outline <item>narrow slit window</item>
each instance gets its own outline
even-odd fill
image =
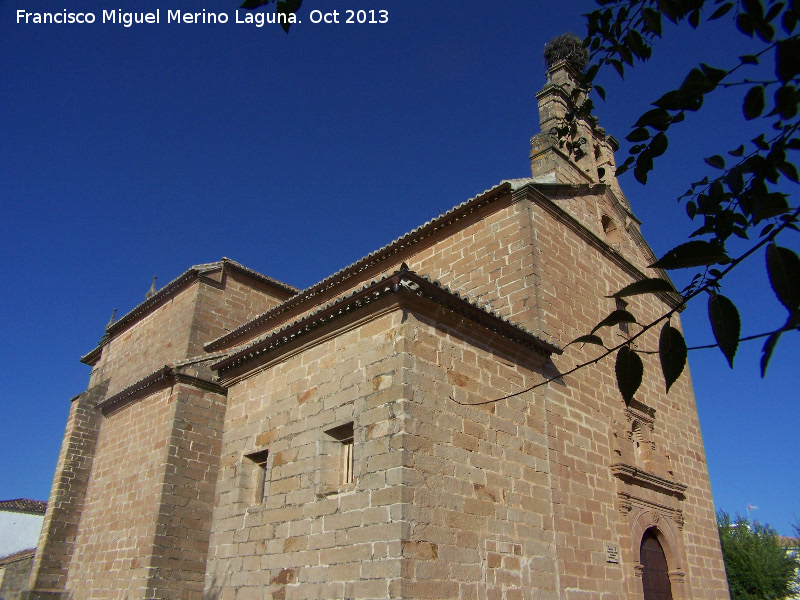
[[[253,473],[252,479],[254,492],[254,504],[262,503],[266,495],[267,485],[267,461],[269,453],[267,449],[247,455],[246,457],[250,462]]]
[[[354,479],[353,472],[353,438],[351,437],[347,440],[342,441],[342,483],[345,484],[353,483]]]
[[[619,329],[624,335],[628,336],[630,333],[629,322],[620,322],[618,325]],[[616,310],[627,310],[628,303],[620,298],[616,298]]]
[[[330,430],[325,433],[338,441],[341,445],[340,482],[343,486],[354,482],[354,428],[353,423],[348,423]]]

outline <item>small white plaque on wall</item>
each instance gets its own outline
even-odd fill
[[[619,550],[618,546],[611,544],[605,544],[606,562],[609,563],[619,564]]]

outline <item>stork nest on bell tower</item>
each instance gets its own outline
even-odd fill
[[[573,33],[565,33],[554,38],[545,45],[543,56],[547,69],[551,69],[553,65],[561,61],[566,60],[577,71],[581,73],[585,71],[589,61],[589,54],[588,49],[583,46],[582,39]]]

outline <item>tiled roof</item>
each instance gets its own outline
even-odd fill
[[[44,514],[47,506],[47,502],[28,499],[19,499],[0,501],[0,510],[14,512],[22,512],[36,514]]]
[[[247,332],[257,328],[271,319],[304,302],[326,291],[351,276],[367,269],[385,258],[394,254],[416,242],[465,217],[509,191],[515,190],[534,181],[531,179],[504,180],[497,185],[439,215],[382,247],[306,289],[279,305],[246,323],[233,331],[205,344],[204,348],[208,351],[217,350],[228,342],[244,336]]]
[[[403,265],[399,271],[372,281],[332,302],[319,307],[312,313],[294,321],[256,340],[210,367],[222,373],[247,363],[328,323],[389,294],[403,291],[435,302],[488,329],[546,356],[554,353],[561,354],[562,350],[553,344],[538,337],[520,325],[505,318],[488,308],[475,303],[426,276],[420,276]]]
[[[30,558],[34,556],[36,548],[32,548],[20,551],[1,557],[0,558],[0,567],[3,567],[11,563]]]
[[[195,265],[167,284],[150,297],[135,307],[106,328],[106,334],[111,335],[157,306],[167,297],[185,285],[195,280],[198,276],[211,271],[215,271],[226,266],[243,273],[257,280],[278,288],[291,295],[297,294],[299,289],[259,273],[242,265],[235,261],[223,257],[222,261]],[[80,358],[81,362],[89,364],[94,360],[103,342],[96,348]]]

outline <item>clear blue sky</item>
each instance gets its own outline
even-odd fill
[[[95,347],[114,307],[124,314],[143,299],[154,274],[163,285],[192,265],[228,257],[287,283],[304,288],[501,180],[529,176],[529,138],[539,131],[535,94],[545,82],[541,51],[547,40],[564,31],[586,32],[582,16],[593,3],[516,0],[490,3],[471,0],[416,3],[393,0],[306,0],[298,23],[287,37],[278,27],[234,24],[236,0],[0,0],[0,241],[6,269],[2,282],[4,384],[0,393],[0,499],[48,497],[70,398],[86,388],[90,370],[77,359]],[[717,507],[736,514],[755,504],[753,516],[787,534],[800,513],[798,440],[798,339],[784,335],[765,381],[758,378],[759,341],[742,349],[732,373],[717,349],[693,352],[689,357]],[[693,229],[674,199],[703,174],[702,158],[753,137],[740,124],[740,107],[723,97],[706,122],[690,118],[671,140],[671,148],[646,188],[626,176],[621,181],[653,249],[661,256]],[[609,100],[597,110],[602,126],[622,141],[635,117],[700,59],[717,66],[733,66],[729,54],[747,52],[741,38],[714,27],[693,34],[669,28],[654,60],[622,82],[611,73],[603,79]],[[770,329],[784,322],[783,309],[765,287],[762,255],[726,289],[744,312],[744,335]],[[314,25],[307,21],[311,10],[389,10],[388,24]],[[27,25],[15,23],[17,11],[89,11],[99,15],[94,25]],[[103,9],[146,11],[161,8],[162,23],[130,27],[100,23]],[[712,342],[705,306],[697,305],[682,317],[690,346]],[[167,10],[227,12],[227,25],[165,24]]]

